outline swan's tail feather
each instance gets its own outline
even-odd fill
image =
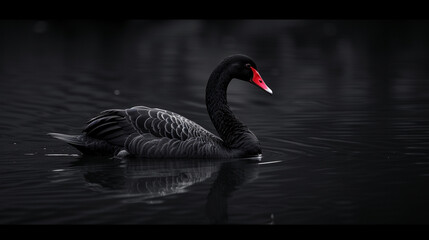
[[[81,135],[70,135],[58,133],[47,133],[52,137],[58,139],[70,144],[71,145],[75,146],[75,145],[79,146],[83,146],[85,145],[83,141],[81,139]]]
[[[122,149],[120,146],[115,146],[103,140],[94,139],[83,135],[70,135],[58,133],[47,133],[52,137],[63,141],[71,145],[80,151],[85,154],[94,155],[108,155],[113,154],[117,152]]]

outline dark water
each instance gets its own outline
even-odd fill
[[[205,224],[216,223],[249,224],[429,224],[429,21],[310,21],[273,20],[243,21],[195,21],[191,20],[106,22],[98,21],[4,21],[0,22],[0,133],[0,224],[102,224]],[[129,161],[116,159],[82,158],[75,149],[47,136],[47,132],[79,133],[87,120],[104,109],[144,105],[172,110],[193,120],[211,131],[215,132],[206,112],[204,100],[205,84],[212,70],[221,59],[235,53],[245,53],[256,61],[260,73],[275,94],[271,97],[245,82],[231,82],[228,99],[235,113],[258,137],[263,147],[263,160],[241,159],[232,161],[196,160]]]

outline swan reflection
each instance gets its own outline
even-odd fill
[[[227,201],[231,194],[241,186],[258,178],[258,164],[261,158],[251,158],[232,160],[219,160],[197,159],[193,160],[187,159],[182,160],[174,159],[146,159],[142,160],[134,159],[117,159],[106,161],[106,159],[82,159],[71,164],[74,166],[81,168],[86,181],[91,188],[100,191],[112,191],[116,193],[121,197],[126,196],[128,202],[132,201],[135,202],[158,203],[162,202],[162,197],[187,192],[187,188],[195,184],[209,180],[213,181],[207,196],[207,200],[205,206],[208,219],[213,223],[224,223],[227,219]]]
[[[228,220],[227,201],[234,191],[244,184],[254,181],[258,176],[259,172],[258,163],[253,160],[241,160],[229,162],[225,162],[221,165],[216,178],[212,185],[209,193],[207,197],[206,208],[206,213],[209,219],[213,223],[223,223]]]

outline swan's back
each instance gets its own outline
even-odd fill
[[[130,154],[135,156],[149,158],[209,158],[224,157],[228,155],[228,149],[224,147],[223,141],[218,137],[208,131],[196,123],[176,113],[158,108],[152,108],[144,106],[138,106],[127,109],[113,109],[105,110],[95,117],[89,120],[83,131],[84,135],[74,136],[59,134],[51,134],[52,136],[67,142],[85,153],[117,153],[122,150],[126,151]]]

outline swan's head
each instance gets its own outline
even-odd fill
[[[238,55],[233,55],[229,57],[224,60],[227,64],[229,73],[231,74],[231,77],[245,81],[257,86],[263,90],[267,92],[272,95],[273,94],[272,90],[268,87],[257,70],[257,67],[254,61],[249,57],[245,55],[237,54]]]

